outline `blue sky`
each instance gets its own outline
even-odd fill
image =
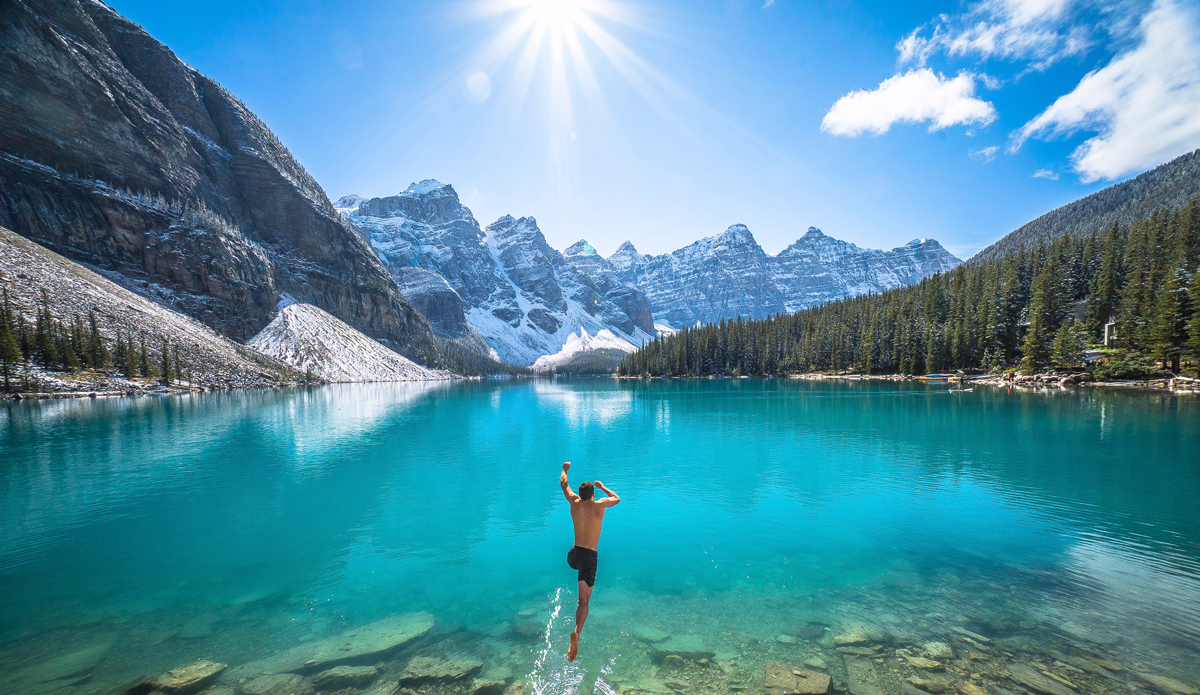
[[[549,242],[560,249],[584,237],[606,255],[628,238],[645,254],[669,251],[738,223],[746,224],[767,252],[776,253],[813,226],[863,247],[892,248],[918,237],[933,237],[964,258],[1038,215],[1200,146],[1200,10],[1189,0],[1000,0],[892,3],[713,0],[616,2],[610,0],[308,1],[110,0],[110,4],[172,48],[182,59],[229,88],[266,122],[331,195],[389,196],[426,177],[452,184],[484,226],[505,214],[536,217]]]

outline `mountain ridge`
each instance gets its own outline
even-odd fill
[[[1051,241],[1065,234],[1076,236],[1102,232],[1115,223],[1127,227],[1136,220],[1146,217],[1157,207],[1182,208],[1190,199],[1200,196],[1200,149],[1182,155],[1128,180],[1118,183],[1049,211],[1000,238],[970,258],[966,263],[975,264],[995,260],[1021,249],[1032,249],[1042,242]]]
[[[429,179],[413,184],[396,195],[367,199],[357,195],[342,196],[336,205],[349,222],[365,232],[403,291],[443,336],[475,328],[501,357],[529,366],[543,356],[558,354],[582,329],[592,336],[605,329],[635,347],[661,332],[659,325],[674,328],[736,317],[757,318],[810,306],[831,299],[900,286],[955,267],[961,262],[931,239],[919,239],[889,251],[866,249],[829,237],[814,227],[774,257],[762,250],[747,226],[738,223],[668,254],[643,255],[628,240],[606,259],[586,240],[580,240],[561,252],[549,246],[534,217],[505,215],[483,228],[450,185]]]
[[[436,360],[431,329],[403,296],[365,238],[344,221],[318,184],[259,119],[226,89],[186,64],[142,28],[96,0],[12,0],[0,15],[0,101],[0,224],[71,259],[96,268],[126,287],[145,294],[238,340],[248,340],[274,318],[278,299],[284,292],[329,311],[361,331],[420,361]]]

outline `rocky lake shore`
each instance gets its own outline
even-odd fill
[[[674,634],[655,626],[639,626],[623,630],[608,648],[634,655],[618,669],[608,668],[578,684],[578,691],[640,695],[1200,695],[1194,684],[1198,674],[1167,673],[1122,650],[1085,641],[1045,626],[1016,626],[1018,634],[994,638],[957,625],[940,634],[903,633],[868,624],[834,626],[809,620],[789,631],[763,639],[748,636],[732,623],[726,635]],[[428,612],[390,617],[318,640],[306,642],[236,667],[202,658],[153,677],[143,676],[116,688],[92,683],[93,668],[107,653],[108,647],[84,646],[18,671],[6,683],[32,695],[145,695],[149,694],[254,695],[532,695],[547,692],[545,662],[554,662],[551,668],[573,669],[549,643],[549,628],[535,611],[521,611],[504,630],[539,653],[534,670],[523,675],[511,655],[495,648],[495,637],[463,628],[443,629]]]

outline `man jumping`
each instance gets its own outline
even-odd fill
[[[569,661],[574,661],[578,652],[579,637],[588,613],[589,603],[595,580],[598,554],[596,550],[601,533],[605,510],[619,503],[621,498],[598,481],[581,483],[577,494],[570,489],[567,474],[571,464],[565,461],[560,477],[560,486],[570,505],[570,512],[574,527],[575,543],[567,555],[568,566],[578,571],[578,607],[576,613],[576,626],[571,636],[567,657]],[[594,499],[594,487],[602,490],[608,497],[598,500]]]

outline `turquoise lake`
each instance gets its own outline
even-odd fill
[[[510,682],[525,680],[534,693],[657,691],[653,646],[634,632],[645,627],[700,638],[722,668],[761,691],[761,663],[823,658],[835,680],[846,677],[833,636],[860,626],[889,648],[933,640],[953,643],[965,667],[987,669],[1010,659],[1041,663],[1084,692],[1126,693],[1151,688],[1134,673],[1156,674],[1200,686],[1200,397],[1097,389],[949,391],[913,383],[742,379],[682,381],[551,380],[334,386],[161,397],[0,403],[0,692],[103,693],[142,674],[155,675],[202,658],[235,666],[394,615],[427,610],[438,622],[420,646],[482,661],[484,670]],[[576,664],[564,659],[575,606],[575,574],[565,564],[573,530],[557,479],[563,461],[572,461],[571,483],[600,479],[624,499],[606,517],[593,602]],[[1126,671],[1101,674],[1051,663],[1067,654],[1120,661]],[[989,659],[966,660],[975,647]],[[50,663],[67,654],[79,664]]]

